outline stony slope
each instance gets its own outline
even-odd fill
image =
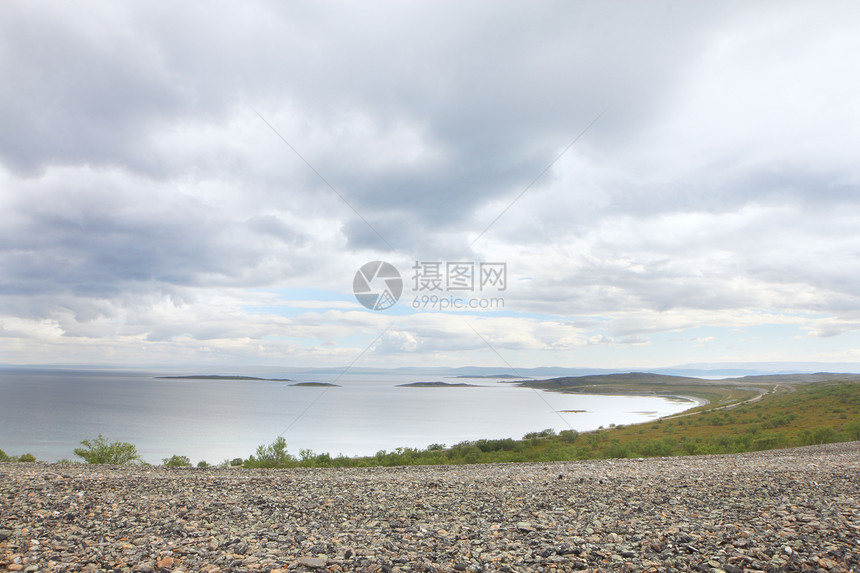
[[[564,571],[584,569],[635,571],[695,570],[708,571],[847,571],[860,569],[860,442],[726,456],[473,466],[307,470],[175,469],[36,464],[0,464],[0,569],[32,571],[268,571],[278,569],[352,571]]]

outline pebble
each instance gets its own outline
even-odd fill
[[[734,455],[542,463],[390,468],[254,470],[235,468],[209,468],[175,472],[168,468],[6,463],[0,465],[0,570],[57,573],[64,571],[119,571],[131,573],[259,571],[263,572],[344,571],[393,572],[618,570],[623,571],[860,571],[860,442]]]

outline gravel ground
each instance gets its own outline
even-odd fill
[[[253,470],[231,469],[151,468],[39,464],[0,464],[0,571],[117,571],[138,572],[183,571],[565,571],[586,569],[632,571],[860,571],[860,442],[737,455],[630,460],[405,468]]]

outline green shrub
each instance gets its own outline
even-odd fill
[[[108,464],[121,465],[140,461],[140,458],[134,445],[126,442],[116,442],[108,443],[100,433],[98,438],[92,440],[86,439],[81,442],[84,447],[75,449],[74,454],[79,457],[83,458],[88,464]]]
[[[838,435],[835,429],[831,427],[820,427],[811,431],[805,430],[800,433],[800,437],[802,445],[817,445],[834,442],[838,439]]]
[[[204,468],[209,467],[209,465],[205,460],[201,460],[197,465],[198,468]]]
[[[9,461],[9,458],[5,452],[1,449],[0,450],[0,462]]]
[[[230,460],[228,465],[232,467],[242,466],[244,462],[242,458],[235,458],[231,460]]]
[[[36,460],[35,456],[29,453],[26,453],[18,457],[16,461],[21,462],[35,462]]]
[[[790,424],[797,416],[794,414],[786,414],[782,415],[776,415],[767,420],[763,425],[763,427],[768,429],[786,426]]]
[[[483,452],[493,452],[501,450],[513,450],[515,447],[515,443],[513,439],[509,438],[504,439],[490,440],[486,439],[482,439],[475,442],[475,445]]]
[[[299,458],[301,462],[306,463],[311,462],[315,456],[313,450],[305,448],[306,449],[300,449],[299,454]]]
[[[674,453],[674,445],[665,440],[649,439],[650,440],[638,441],[631,444],[632,449],[638,453],[641,456],[647,457],[670,456]]]
[[[693,441],[684,441],[682,448],[685,454],[690,455],[695,455],[699,449],[699,445]]]
[[[247,468],[283,468],[295,465],[296,459],[287,452],[287,445],[285,439],[280,436],[272,443],[267,446],[263,445],[258,446],[256,453],[256,458],[253,454],[242,465]]]
[[[851,440],[860,440],[860,419],[859,419],[845,425],[845,430]]]
[[[328,467],[332,466],[333,461],[329,453],[325,453],[317,454],[309,449],[303,449],[299,451],[300,459],[300,465],[303,467]]]
[[[579,434],[576,430],[571,429],[567,430],[560,431],[558,435],[561,440],[567,443],[575,443],[579,435]]]
[[[531,432],[526,434],[523,438],[525,440],[541,438],[552,437],[556,436],[555,430],[549,428],[538,432]]]
[[[619,439],[613,439],[610,443],[602,447],[601,452],[602,457],[607,458],[625,458],[630,457],[630,452],[628,448],[620,443]]]
[[[781,448],[788,447],[790,443],[787,436],[782,432],[778,432],[765,437],[757,438],[753,443],[753,449],[757,450]]]
[[[192,465],[189,458],[186,456],[173,455],[172,457],[163,459],[162,464],[167,467],[189,467]]]

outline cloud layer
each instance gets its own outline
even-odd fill
[[[183,5],[28,2],[0,6],[0,213],[0,363],[61,362],[344,364],[371,345],[367,360],[381,364],[496,363],[583,365],[648,364],[768,358],[850,360],[857,355],[860,320],[860,163],[860,72],[859,7],[850,2],[675,4],[468,3],[194,3]],[[428,313],[411,310],[407,293],[394,313],[366,312],[351,295],[352,275],[364,261],[391,260],[406,276],[415,261],[505,261],[509,273],[503,311]],[[555,162],[563,149],[599,115],[599,119]]]

